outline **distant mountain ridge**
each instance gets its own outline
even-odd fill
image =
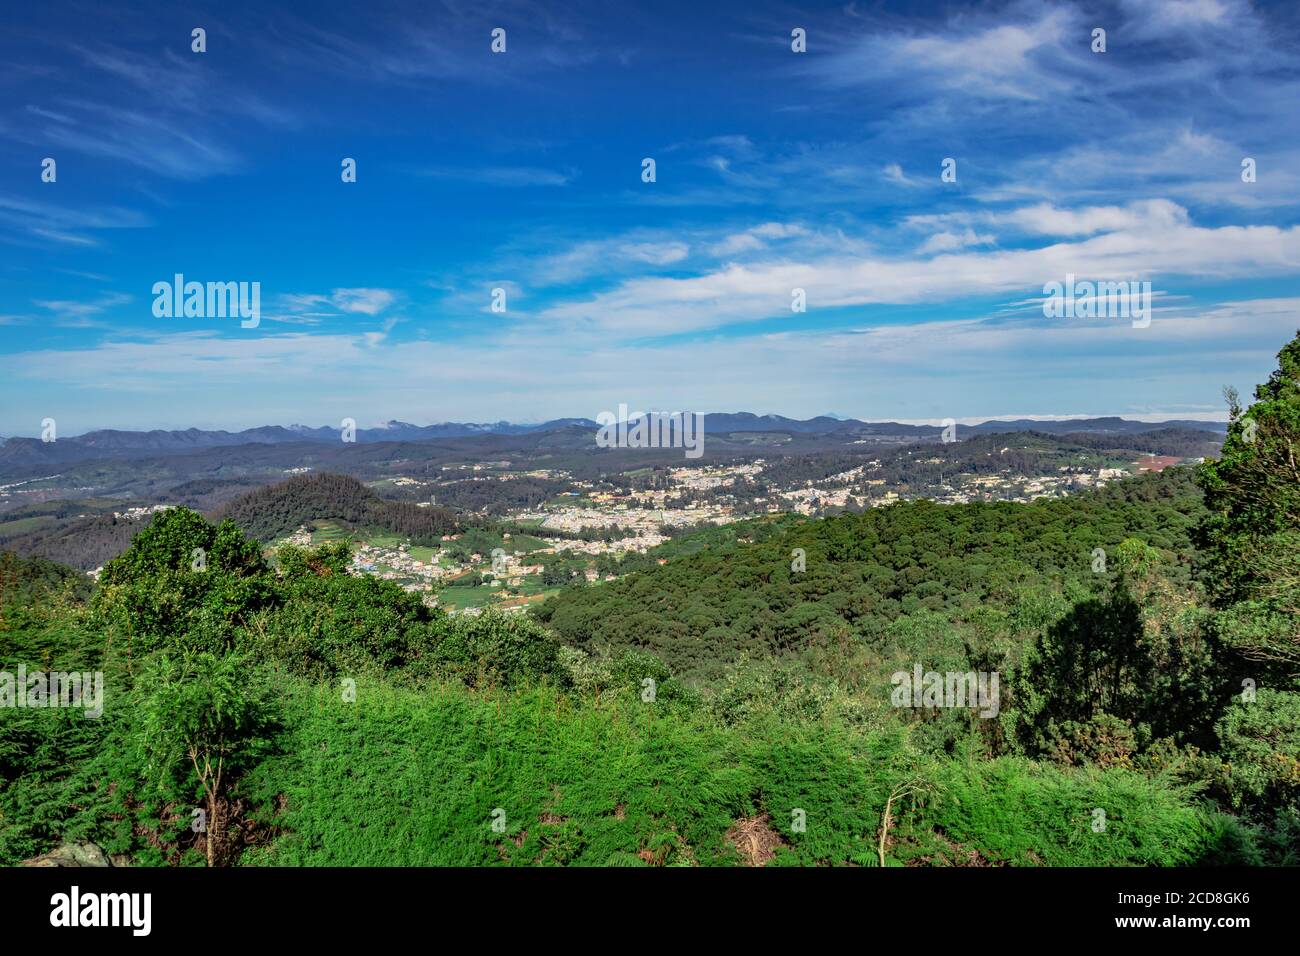
[[[200,429],[132,431],[111,429],[99,430],[51,442],[21,437],[0,439],[0,466],[38,464],[56,465],[92,459],[137,458],[222,447],[257,444],[274,445],[308,442],[339,443],[342,433],[340,428],[272,425],[252,428],[236,432]],[[356,429],[355,438],[358,443],[405,441],[424,441],[485,435],[513,435],[552,431],[577,425],[594,429],[599,426],[593,421],[582,419],[559,419],[532,425],[518,425],[505,422],[486,424],[464,423],[444,423],[420,426],[398,421],[391,421],[377,427]]]
[[[325,426],[267,425],[236,431],[191,428],[180,430],[145,430],[101,429],[57,440],[99,450],[134,448],[153,451],[253,443],[283,443],[307,440],[339,441],[342,429]],[[705,413],[706,429],[717,431],[787,431],[801,433],[828,433],[860,428],[897,434],[913,431],[929,433],[942,426],[907,424],[891,421],[867,421],[832,415],[822,415],[803,420],[777,415],[759,415],[747,412],[719,413]],[[521,434],[553,430],[573,426],[600,428],[595,420],[583,418],[561,418],[535,424],[446,422],[420,426],[394,419],[369,428],[356,428],[357,441],[405,441],[491,434]],[[989,420],[975,425],[958,425],[960,429],[984,432],[1011,431],[1133,433],[1171,427],[1178,427],[1226,433],[1226,422],[1169,419],[1151,423],[1111,416],[1094,418]],[[44,443],[34,438],[0,438],[0,446],[12,441]]]
[[[0,468],[25,466],[56,466],[94,459],[133,459],[240,445],[278,445],[296,443],[339,443],[342,433],[340,428],[268,425],[237,431],[197,429],[133,431],[112,429],[98,430],[48,443],[34,438],[14,437],[0,440]],[[865,421],[823,415],[804,420],[742,412],[705,414],[704,434],[777,433],[796,435],[835,435],[837,440],[886,438],[921,439],[937,436],[941,426]],[[375,427],[355,429],[355,441],[360,444],[387,442],[422,442],[491,435],[515,436],[575,429],[599,429],[598,422],[582,418],[560,418],[537,424],[447,422],[421,426],[394,420]],[[1058,435],[1069,434],[1132,435],[1174,427],[1225,435],[1226,423],[1183,420],[1143,422],[1111,417],[1058,420],[1021,419],[1012,421],[991,420],[975,425],[958,425],[958,435],[1034,431]]]

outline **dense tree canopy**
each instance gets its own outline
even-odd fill
[[[1256,402],[1243,411],[1234,394],[1229,394],[1232,418],[1221,458],[1205,462],[1198,473],[1209,513],[1198,530],[1206,576],[1219,616],[1218,623],[1223,635],[1249,659],[1275,665],[1292,674],[1300,673],[1300,333],[1279,352],[1279,366],[1255,392]]]
[[[755,535],[748,544],[733,531],[713,535],[717,545],[598,588],[573,586],[543,605],[538,615],[567,642],[579,647],[642,647],[660,655],[685,676],[715,676],[742,653],[767,655],[800,648],[844,632],[867,640],[898,616],[928,610],[959,617],[989,604],[1010,607],[1026,590],[1043,586],[1059,591],[1065,583],[1093,581],[1094,550],[1114,551],[1126,538],[1137,537],[1168,556],[1167,574],[1184,583],[1190,580],[1192,553],[1188,532],[1200,513],[1199,495],[1186,470],[1174,470],[1124,483],[1127,487],[1025,505],[1001,503],[942,506],[922,499],[820,521],[802,522],[777,535]],[[798,548],[805,554],[805,571],[792,570]]]
[[[295,476],[283,482],[253,491],[230,502],[221,510],[221,517],[231,519],[256,540],[267,541],[289,534],[301,526],[316,521],[333,520],[358,529],[383,529],[421,540],[430,540],[457,530],[458,526],[454,513],[443,507],[420,507],[412,503],[385,501],[363,483],[346,475],[325,473]]]

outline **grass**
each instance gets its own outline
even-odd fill
[[[438,595],[438,605],[447,610],[460,610],[472,607],[484,607],[496,600],[492,595],[493,588],[489,587],[475,586],[473,587],[449,587],[442,590]]]
[[[426,546],[413,546],[409,547],[409,553],[413,560],[418,560],[427,563],[433,562],[435,557],[438,553],[439,549]]]
[[[521,585],[517,588],[522,594],[529,595],[535,595],[544,594],[548,595],[559,592],[560,588],[550,585],[543,584],[540,575],[530,575],[523,577]]]
[[[531,535],[515,533],[508,540],[503,540],[501,546],[510,552],[529,553],[549,547],[549,543],[541,538]]]
[[[311,534],[311,545],[316,546],[351,539],[352,533],[338,525],[328,522],[319,522]]]

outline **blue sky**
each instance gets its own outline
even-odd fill
[[[917,420],[1118,413],[1133,417],[1223,417],[1222,385],[1250,391],[1300,325],[1300,22],[1295,5],[1213,0],[1124,0],[1118,3],[601,3],[141,4],[109,14],[101,3],[6,4],[0,27],[0,435],[35,434],[50,416],[68,436],[99,427],[242,427],[270,423],[533,421],[618,407]],[[1147,329],[1121,319],[1045,318],[1042,286],[1070,274],[1089,280],[1150,280],[1156,306]],[[155,318],[151,287],[178,272],[189,280],[260,282],[262,322],[252,330],[225,318]],[[192,28],[207,30],[207,53],[191,52]],[[357,183],[341,182],[342,158],[357,160]],[[792,29],[807,30],[807,53],[791,51]],[[506,289],[506,313],[491,312],[492,288]],[[1106,29],[1107,52],[1090,51],[1093,28]],[[43,158],[57,160],[57,182],[41,182]],[[490,51],[493,28],[506,29],[506,53]],[[807,312],[791,312],[793,288],[806,289]],[[655,158],[657,182],[641,182],[643,158]],[[943,159],[956,159],[957,182],[941,182]],[[1257,181],[1242,182],[1242,158],[1256,160]]]

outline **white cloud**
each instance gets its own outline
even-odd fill
[[[100,324],[95,317],[106,311],[131,301],[132,296],[122,293],[108,293],[90,300],[37,300],[33,304],[51,313],[53,323],[58,326],[80,328],[94,327]]]
[[[358,313],[375,316],[387,308],[395,301],[395,294],[385,289],[363,288],[344,289],[334,289],[331,294],[331,302],[341,311],[349,313]]]
[[[943,253],[932,258],[835,255],[734,264],[689,278],[645,277],[630,279],[585,299],[562,302],[542,310],[536,317],[540,323],[595,334],[640,337],[651,331],[664,335],[710,329],[788,314],[792,288],[806,289],[809,309],[876,304],[940,303],[952,299],[1041,290],[1044,284],[1072,274],[1080,279],[1109,280],[1178,276],[1232,279],[1300,272],[1300,227],[1228,226],[1209,228],[1194,226],[1179,207],[1157,202],[1138,209],[1140,213],[1039,210],[1024,217],[1037,228],[1079,230],[1107,223],[1121,227],[1076,241],[1031,248]]]
[[[1120,0],[1129,24],[1135,28],[1135,34],[1144,37],[1182,34],[1189,30],[1226,26],[1228,21],[1242,17],[1248,13],[1240,3],[1223,0]]]
[[[889,163],[881,171],[883,178],[889,182],[910,187],[916,187],[922,185],[921,181],[913,177],[908,176],[904,171],[901,165],[897,163]]]
[[[105,230],[139,228],[150,225],[149,218],[134,210],[111,206],[107,207],[90,206],[78,209],[56,204],[0,196],[0,222],[31,235],[65,244],[84,246],[97,246],[101,240],[89,233]]]
[[[952,251],[970,246],[995,244],[997,238],[991,234],[978,234],[971,228],[967,227],[964,231],[960,232],[945,231],[931,235],[917,251],[921,254],[926,254]]]
[[[741,232],[729,234],[721,241],[713,245],[710,250],[714,256],[725,257],[766,248],[772,241],[807,236],[809,231],[803,226],[778,222],[768,222]]]
[[[623,256],[632,261],[662,266],[682,261],[689,255],[689,246],[681,242],[644,242],[640,243],[624,243],[617,249]]]
[[[618,403],[706,411],[743,408],[809,416],[833,405],[856,418],[975,419],[1031,413],[1064,415],[1083,407],[1098,413],[1140,413],[1159,418],[1161,409],[1215,409],[1223,383],[1246,388],[1269,371],[1274,353],[1300,326],[1300,298],[1232,302],[1206,309],[1163,311],[1147,330],[1110,320],[1044,320],[1041,315],[994,322],[974,320],[911,323],[841,331],[787,333],[630,347],[598,339],[563,339],[516,344],[482,335],[459,341],[393,341],[360,334],[215,335],[207,332],[112,340],[96,348],[33,351],[0,357],[0,377],[61,420],[81,420],[89,406],[132,408],[124,423],[137,427],[156,418],[160,395],[177,421],[204,421],[216,406],[224,408],[228,424],[357,419],[425,421],[514,419],[593,414]],[[269,385],[241,407],[237,399],[252,379]]]
[[[1145,229],[1164,229],[1185,226],[1189,221],[1187,211],[1173,202],[1161,199],[1135,202],[1125,207],[1103,206],[1063,209],[1045,203],[1019,209],[1004,214],[991,216],[992,220],[1008,223],[1032,234],[1056,236],[1082,236],[1105,232]]]
[[[286,315],[280,321],[323,318],[340,313],[362,314],[372,316],[382,313],[396,301],[397,295],[393,291],[379,288],[335,288],[328,294],[282,294],[278,300]]]
[[[1076,17],[1072,10],[1061,8],[1042,10],[1037,17],[1017,23],[981,23],[971,17],[956,17],[942,29],[931,33],[907,33],[900,31],[876,30],[828,54],[813,70],[823,79],[835,85],[852,86],[879,82],[890,77],[907,76],[913,84],[958,91],[966,96],[1031,101],[1040,100],[1068,89],[1070,82],[1060,68],[1069,51],[1064,48],[1065,35]],[[1039,62],[1039,54],[1049,54],[1050,66]]]
[[[666,231],[639,230],[634,232],[601,239],[572,242],[559,251],[548,251],[556,245],[554,237],[546,236],[535,240],[549,249],[538,257],[525,257],[517,264],[518,273],[541,285],[565,284],[599,274],[622,274],[649,266],[658,268],[679,263],[687,259],[691,251],[690,242]]]

